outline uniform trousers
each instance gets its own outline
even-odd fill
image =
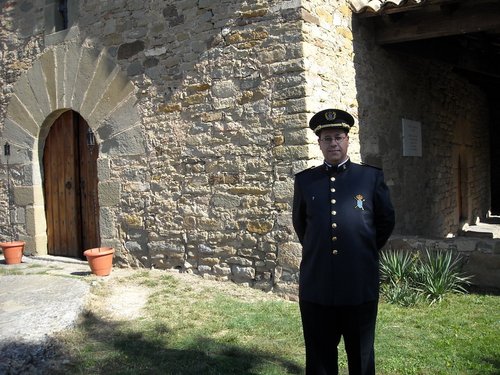
[[[349,375],[375,375],[374,347],[375,329],[378,305],[378,301],[371,302],[356,306],[327,306],[300,300],[300,307],[306,351],[306,375],[338,375],[338,352],[337,348],[342,336],[343,338],[347,355]]]

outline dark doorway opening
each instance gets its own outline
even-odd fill
[[[491,111],[490,124],[490,152],[491,174],[491,213],[494,215],[500,215],[500,109],[499,105],[500,99],[500,95],[496,94],[490,94],[490,106]]]

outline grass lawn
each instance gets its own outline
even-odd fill
[[[264,296],[258,299],[258,291],[253,291],[250,298],[242,298],[212,285],[197,287],[179,281],[170,275],[153,276],[145,270],[123,282],[143,284],[154,289],[143,317],[130,322],[111,321],[98,313],[86,313],[80,325],[58,338],[65,348],[68,367],[63,372],[68,374],[304,374],[304,351],[298,304]],[[440,304],[407,308],[380,303],[376,347],[377,374],[500,374],[500,296],[450,295]],[[345,354],[340,358],[343,374],[347,374]]]
[[[462,295],[448,295],[442,303],[431,306],[422,305],[417,307],[408,308],[387,304],[381,304],[378,322],[376,348],[378,373],[383,374],[500,374],[500,296]]]

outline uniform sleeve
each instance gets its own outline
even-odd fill
[[[377,179],[374,213],[375,213],[376,243],[379,250],[383,247],[389,238],[394,228],[395,222],[395,215],[392,203],[390,197],[390,193],[388,188],[384,181],[384,177],[383,172],[380,172]]]
[[[293,199],[292,220],[294,229],[296,233],[301,244],[303,244],[303,240],[305,235],[306,227],[306,209],[305,204],[301,190],[298,182],[298,178],[296,175],[294,185],[294,195]]]

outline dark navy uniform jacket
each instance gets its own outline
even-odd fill
[[[388,189],[385,183],[382,170],[371,166],[356,164],[349,160],[341,166],[330,167],[326,164],[300,172],[295,177],[293,209],[293,225],[303,248],[299,284],[299,299],[319,304],[338,306],[355,305],[378,300],[379,292],[379,251],[387,241],[394,227],[395,217]]]

